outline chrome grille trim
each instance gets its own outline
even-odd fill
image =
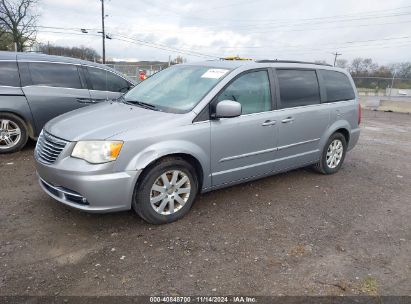
[[[63,150],[67,145],[68,141],[63,140],[52,135],[43,130],[40,134],[38,138],[36,147],[35,151],[35,155],[38,161],[47,164],[53,164],[57,159],[60,155]]]

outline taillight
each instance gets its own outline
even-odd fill
[[[360,125],[361,121],[362,111],[360,102],[358,105],[358,125]]]

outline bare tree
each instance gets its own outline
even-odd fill
[[[348,65],[348,61],[345,59],[337,59],[336,62],[336,66],[342,68],[347,68]]]
[[[62,56],[77,58],[85,60],[94,61],[100,61],[101,57],[95,49],[89,48],[84,46],[76,47],[70,47],[60,46],[49,44],[39,44],[38,48],[39,52],[51,55],[55,55]]]
[[[35,42],[37,30],[36,27],[37,19],[37,15],[33,13],[33,8],[37,1],[38,0],[0,0],[0,27],[5,33],[9,33],[13,41],[17,47],[17,51],[23,51],[25,47],[30,46]]]

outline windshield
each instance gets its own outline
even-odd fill
[[[168,112],[181,113],[187,112],[194,108],[194,106],[230,71],[227,69],[223,69],[200,66],[177,65],[159,72],[147,79],[143,81],[125,95],[124,96],[124,101],[141,105],[151,106],[157,109]]]

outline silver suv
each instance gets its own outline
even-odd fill
[[[344,70],[325,65],[299,62],[265,60],[261,61],[211,61],[173,66],[150,77],[115,102],[106,102],[65,114],[50,121],[40,135],[35,152],[37,170],[43,190],[53,198],[69,206],[91,212],[107,212],[134,209],[145,221],[156,224],[169,223],[182,217],[189,211],[198,193],[213,190],[300,167],[312,165],[321,173],[330,174],[337,172],[342,166],[346,152],[356,145],[360,132],[360,108],[354,84],[349,74]]]

